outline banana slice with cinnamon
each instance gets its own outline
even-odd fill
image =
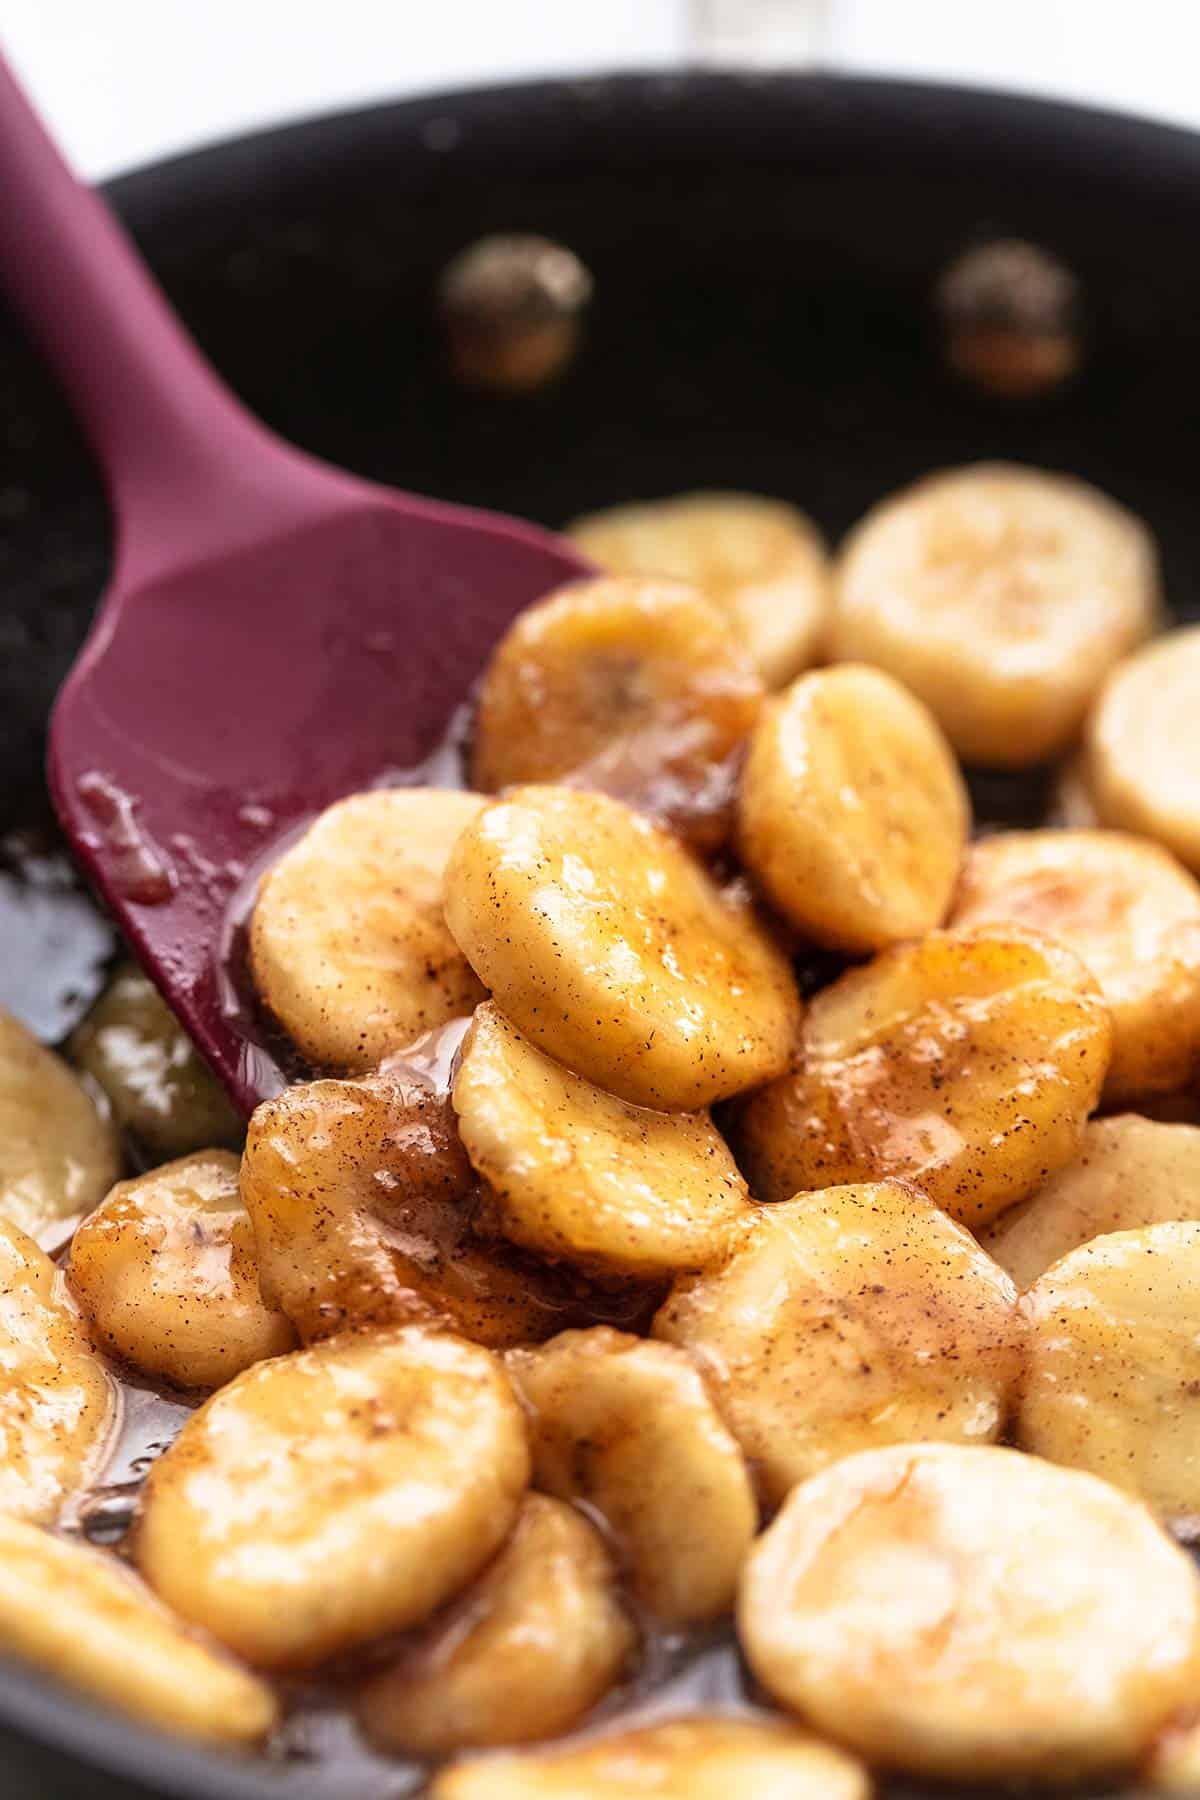
[[[560,1498],[576,1500],[606,1523],[639,1603],[665,1624],[679,1626],[711,1622],[730,1610],[740,1569],[757,1529],[757,1508],[742,1451],[713,1404],[698,1369],[680,1349],[604,1328],[565,1332],[542,1347],[509,1351],[505,1365],[528,1412],[535,1483]]]
[[[1111,669],[1152,631],[1162,606],[1156,549],[1145,527],[1122,506],[1080,480],[1013,464],[983,463],[932,475],[874,507],[847,538],[838,557],[831,641],[833,658],[875,664],[893,675],[928,705],[959,754],[971,762],[1019,768],[1059,753],[1077,736],[1090,702]]]
[[[613,1687],[634,1652],[638,1636],[618,1594],[616,1566],[602,1538],[582,1513],[558,1500],[530,1493],[507,1544],[455,1604],[408,1641],[384,1670],[370,1679],[358,1699],[355,1713],[370,1739],[385,1749],[432,1759],[466,1749],[524,1743],[566,1733]]]
[[[970,803],[953,753],[929,710],[884,672],[845,663],[800,677],[767,711],[752,737],[740,787],[737,837],[742,860],[780,912],[811,942],[852,953],[870,952],[941,925],[951,901],[970,824]]]
[[[654,1335],[684,1349],[701,1370],[771,1503],[832,1461],[868,1446],[919,1438],[981,1443],[996,1439],[1005,1424],[1021,1363],[1021,1333],[1015,1285],[964,1230],[915,1189],[894,1180],[804,1194],[761,1210],[753,1226],[710,1269],[678,1281],[654,1320]]]
[[[5,1219],[0,1219],[0,1363],[5,1375],[0,1390],[0,1515],[50,1524],[57,1518],[66,1499],[96,1475],[119,1410],[115,1386],[72,1308],[56,1266],[31,1238]]]
[[[1190,1561],[1134,1500],[1097,1478],[1003,1448],[915,1444],[868,1451],[844,1460],[795,1489],[747,1561],[739,1605],[740,1640],[755,1675],[776,1700],[874,1763],[906,1774],[979,1783],[988,1780],[1072,1781],[1118,1774],[1144,1756],[1170,1718],[1195,1699],[1200,1668],[1200,1581]]]
[[[951,923],[964,928],[1023,926],[1056,938],[1074,951],[1097,979],[1113,1024],[1113,1047],[1103,1095],[1110,1106],[1150,1092],[1169,1092],[1189,1084],[1200,1067],[1200,884],[1162,848],[1125,833],[1095,830],[1044,830],[996,834],[971,847]]]
[[[74,1233],[67,1268],[68,1282],[101,1344],[138,1369],[183,1388],[214,1389],[257,1361],[293,1349],[296,1339],[286,1316],[262,1300],[253,1228],[239,1197],[237,1157],[224,1150],[187,1156],[118,1185]]]
[[[1052,1461],[1085,1469],[1138,1496],[1182,1538],[1200,1538],[1200,1458],[1195,1447],[1200,1429],[1200,1222],[1165,1222],[1103,1235],[1071,1251],[1040,1276],[1021,1302],[1029,1328],[1027,1361],[1016,1419],[1017,1443]]]
[[[982,1244],[1023,1290],[1068,1253],[1098,1236],[1168,1221],[1200,1220],[1200,1128],[1186,1123],[1159,1122],[1132,1113],[1088,1121],[1078,1154],[1027,1202],[1005,1213],[982,1235]]]
[[[484,804],[478,796],[460,792],[413,788],[382,790],[353,796],[327,809],[270,869],[258,891],[249,928],[250,971],[262,1001],[311,1064],[340,1071],[366,1072],[431,1028],[470,1011],[484,993],[447,930],[442,911],[442,881],[447,859],[457,837]]]
[[[54,1250],[76,1217],[91,1211],[121,1174],[121,1154],[116,1130],[68,1066],[34,1037],[17,1019],[0,1007],[0,1215]]]
[[[787,1067],[801,1016],[799,996],[789,962],[746,908],[732,901],[672,836],[608,796],[537,785],[517,790],[478,813],[455,845],[445,872],[446,917],[457,943],[504,1013],[538,1048],[602,1088],[637,1105],[665,1110],[695,1110],[761,1083]]]
[[[912,1181],[953,1217],[976,1229],[1027,1196],[1077,1152],[1086,1119],[1098,1101],[1110,1054],[1112,1027],[1093,979],[1070,951],[1052,940],[1011,926],[937,932],[895,947],[822,989],[809,1005],[796,1066],[748,1101],[741,1117],[742,1163],[756,1197],[777,1202],[805,1190],[899,1175]]]
[[[758,716],[763,688],[732,626],[702,594],[684,585],[636,579],[604,579],[572,585],[521,611],[493,653],[478,692],[470,772],[474,786],[492,792],[530,782],[560,782],[608,793],[672,828],[699,849],[716,849],[728,833],[740,747]]]
[[[614,1097],[545,1056],[488,1002],[478,1010],[464,1043],[452,1096],[466,1152],[486,1184],[500,1230],[516,1244],[599,1275],[663,1280],[681,1269],[701,1267],[753,1212],[746,1187],[727,1146],[706,1113],[657,1113]]]
[[[855,1758],[798,1727],[767,1715],[729,1716],[685,1715],[574,1745],[533,1753],[497,1754],[456,1762],[435,1778],[429,1800],[627,1800],[644,1794],[658,1800],[727,1800],[736,1793],[760,1800],[869,1800],[871,1785],[867,1772]]]
[[[1141,834],[1165,846],[1195,873],[1200,874],[1200,795],[1193,775],[1200,755],[1200,720],[1194,700],[1200,680],[1200,625],[1172,630],[1132,655],[1110,674],[1089,717],[1085,737],[1083,766],[1090,794],[1102,824]]]
[[[502,1368],[488,1352],[456,1337],[412,1327],[393,1327],[327,1341],[247,1369],[207,1401],[150,1469],[133,1538],[134,1559],[145,1578],[171,1609],[258,1667],[281,1669],[309,1668],[335,1654],[421,1622],[468,1584],[509,1535],[528,1484],[529,1456],[522,1413]]]
[[[617,576],[667,577],[689,582],[707,595],[729,619],[769,688],[781,686],[817,658],[828,623],[831,593],[830,564],[824,540],[812,521],[795,507],[781,501],[737,492],[702,492],[618,507],[577,519],[566,532],[592,562]]]

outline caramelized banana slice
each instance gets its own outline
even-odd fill
[[[853,953],[875,950],[941,925],[951,901],[970,822],[970,804],[954,755],[928,709],[884,673],[848,664],[803,675],[765,714],[752,739],[740,789],[738,839],[742,859],[779,911],[813,943]]]
[[[1200,679],[1200,625],[1171,631],[1126,660],[1106,681],[1087,724],[1084,751],[1086,777],[1101,823],[1145,835],[1169,848],[1190,870],[1200,875],[1200,798],[1193,775],[1200,750],[1200,723],[1194,699]]]
[[[744,493],[700,493],[611,509],[578,519],[566,532],[590,560],[617,576],[670,577],[701,589],[728,618],[768,687],[780,687],[816,658],[828,623],[831,592],[830,564],[823,538],[808,516],[783,502]]]
[[[756,1085],[786,1067],[796,1036],[801,1006],[790,966],[747,911],[725,898],[711,878],[673,838],[609,797],[550,787],[529,787],[489,806],[462,832],[446,871],[446,916],[455,938],[504,1013],[541,1049],[577,1073],[636,1105],[691,1111]]]
[[[1158,1792],[1192,1794],[1200,1787],[1200,1727],[1194,1702],[1188,1712],[1175,1721],[1154,1746],[1150,1755],[1138,1771],[1138,1784],[1140,1788]]]
[[[889,1181],[817,1191],[765,1209],[720,1265],[679,1281],[654,1321],[654,1335],[684,1348],[703,1373],[772,1504],[833,1460],[872,1445],[920,1438],[985,1443],[999,1436],[1022,1359],[1015,1287],[970,1236],[913,1187]]]
[[[669,1625],[709,1622],[730,1610],[740,1568],[757,1528],[757,1510],[742,1453],[715,1409],[698,1371],[681,1351],[604,1328],[565,1332],[540,1349],[510,1351],[506,1365],[529,1414],[535,1481],[553,1495],[582,1502],[606,1522],[622,1556],[639,1603]]]
[[[471,764],[472,784],[488,792],[527,782],[561,782],[610,794],[679,832],[700,849],[717,848],[727,834],[739,747],[757,718],[763,690],[733,629],[710,603],[689,587],[642,580],[601,580],[569,586],[520,613],[493,654],[479,691]]]
[[[368,1736],[385,1749],[433,1759],[464,1749],[529,1742],[567,1732],[619,1678],[636,1645],[636,1633],[617,1596],[614,1565],[601,1537],[580,1513],[556,1500],[530,1494],[507,1544],[475,1583],[361,1693],[356,1713]]]
[[[1157,555],[1147,530],[1132,514],[1095,489],[1075,479],[1014,465],[986,463],[933,475],[874,507],[848,537],[838,558],[831,642],[834,658],[866,662],[887,670],[928,704],[958,752],[969,761],[1020,768],[1062,751],[1078,733],[1090,701],[1110,669],[1151,631],[1161,606]]]
[[[1032,1199],[1002,1216],[982,1238],[983,1245],[1024,1291],[1047,1269],[1071,1251],[1101,1235],[1167,1221],[1200,1220],[1200,1129],[1188,1124],[1159,1123],[1130,1113],[1089,1121],[1077,1157],[1048,1182]]]
[[[1192,1565],[1136,1503],[1102,1481],[1004,1449],[912,1444],[871,1451],[844,1460],[795,1490],[746,1563],[739,1606],[740,1639],[753,1671],[773,1697],[874,1762],[915,1775],[971,1781],[1034,1778],[1067,1781],[1119,1771],[1143,1753],[1176,1710],[1195,1696],[1200,1666],[1200,1582]]]
[[[488,1184],[501,1230],[517,1244],[597,1273],[650,1279],[701,1266],[717,1252],[732,1228],[752,1213],[746,1186],[724,1141],[706,1114],[652,1112],[614,1097],[544,1056],[489,1003],[479,1008],[464,1043],[452,1094],[463,1141],[472,1163]]]
[[[296,1339],[285,1316],[265,1303],[260,1292],[253,1230],[239,1196],[237,1158],[227,1151],[215,1150],[192,1155],[120,1184],[74,1233],[67,1270],[69,1283],[101,1342],[119,1357],[147,1373],[186,1388],[215,1388],[256,1362],[292,1349]]]
[[[121,1172],[117,1134],[64,1062],[41,1045],[14,1017],[0,1008],[0,1214],[34,1237],[45,1236],[52,1249],[64,1234],[64,1223],[96,1206]]]
[[[267,1736],[277,1722],[278,1706],[268,1686],[181,1627],[129,1571],[113,1557],[10,1518],[0,1517],[0,1650],[119,1711],[165,1731],[216,1744],[254,1745]]]
[[[313,1063],[351,1072],[366,1071],[435,1025],[471,1011],[483,992],[448,934],[442,912],[443,872],[453,843],[483,802],[467,793],[415,788],[377,791],[354,796],[327,809],[270,870],[258,891],[249,931],[251,970],[259,995],[303,1054]]]
[[[1200,1064],[1200,884],[1163,849],[1120,832],[1047,830],[1001,833],[973,846],[967,860],[952,923],[966,928],[1017,923],[1054,937],[1074,951],[1096,977],[1113,1022],[1113,1047],[1103,1095],[1110,1104],[1147,1092],[1168,1092],[1188,1084]]]
[[[868,1800],[872,1789],[866,1772],[854,1758],[792,1725],[766,1716],[687,1716],[541,1753],[493,1755],[457,1763],[434,1779],[429,1800],[628,1800],[644,1794],[658,1800],[728,1800],[735,1794],[762,1800]]]
[[[63,1296],[60,1277],[51,1259],[17,1227],[0,1218],[0,1366],[5,1374],[0,1390],[0,1514],[41,1522],[53,1522],[69,1494],[85,1485],[102,1458],[116,1414],[116,1391],[102,1363],[92,1350],[79,1321]]]
[[[500,1367],[487,1352],[457,1338],[407,1327],[343,1337],[252,1367],[210,1398],[149,1470],[133,1541],[136,1564],[167,1605],[257,1666],[282,1669],[309,1667],[342,1650],[421,1622],[465,1586],[503,1542],[515,1521],[530,1473],[522,1412]]]
[[[419,1322],[449,1327],[493,1348],[546,1338],[574,1317],[577,1298],[569,1283],[501,1244],[480,1241],[472,1235],[474,1181],[447,1099],[419,1080],[378,1077],[297,1085],[259,1107],[251,1120],[241,1170],[241,1195],[253,1223],[263,1295],[289,1318],[306,1342],[344,1329],[390,1323]]]
[[[69,1041],[71,1060],[94,1080],[107,1097],[115,1119],[154,1154],[168,1159],[217,1146],[234,1148],[242,1142],[243,1126],[225,1093],[152,983],[132,963],[122,967]]]
[[[895,1175],[912,1180],[953,1217],[976,1229],[1024,1197],[1076,1154],[1086,1117],[1097,1103],[1111,1048],[1109,1015],[1081,964],[1057,943],[1011,929],[982,932],[934,932],[918,942],[893,948],[860,969],[851,970],[815,997],[806,1018],[798,1067],[748,1101],[742,1120],[744,1163],[753,1193],[769,1202],[831,1184]]]
[[[1200,1222],[1167,1222],[1101,1236],[1065,1255],[1040,1277],[1022,1301],[1029,1325],[1028,1359],[1017,1418],[1017,1442],[1049,1460],[1085,1469],[1142,1498],[1180,1537],[1200,1538],[1200,1457],[1196,1449],[1200,1425]]]

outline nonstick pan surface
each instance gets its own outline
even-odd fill
[[[1160,539],[1173,611],[1200,618],[1200,522],[1195,473],[1200,394],[1200,138],[1164,127],[1009,96],[815,76],[705,74],[561,82],[442,96],[309,122],[215,147],[120,179],[109,192],[204,348],[253,408],[295,441],[353,469],[423,492],[524,514],[551,525],[605,503],[708,485],[794,497],[836,537],[877,497],[930,468],[983,456],[1014,457],[1093,479],[1144,516]],[[16,328],[0,317],[0,971],[30,1017],[58,1036],[95,991],[105,932],[42,861],[31,893],[28,850],[49,816],[40,767],[48,705],[85,631],[108,564],[109,527],[99,482],[64,405]],[[0,1669],[0,1800],[351,1796],[335,1766],[235,1764],[171,1744],[81,1705],[21,1671]],[[572,247],[592,269],[596,290],[584,348],[558,383],[522,398],[470,393],[449,379],[431,301],[438,272],[456,250],[488,230],[537,230]],[[945,371],[929,302],[937,275],[964,245],[999,234],[1030,238],[1063,257],[1081,282],[1089,349],[1082,375],[1039,402],[989,400]],[[992,783],[983,809],[1035,817],[1042,795],[1036,777]],[[406,1786],[382,1777],[369,1800],[394,1800]]]

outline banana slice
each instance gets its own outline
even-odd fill
[[[40,1522],[53,1522],[69,1494],[84,1486],[101,1462],[117,1414],[116,1389],[63,1295],[61,1279],[52,1261],[29,1237],[5,1219],[0,1219],[0,1366],[5,1374],[0,1391],[0,1514]]]
[[[797,1067],[748,1101],[741,1118],[743,1161],[753,1193],[765,1201],[784,1200],[801,1191],[892,1175],[910,1179],[953,1217],[976,1229],[1029,1194],[1076,1154],[1087,1117],[1098,1099],[1110,1053],[1111,1024],[1089,976],[1068,950],[1035,934],[995,928],[986,932],[944,931],[889,950],[864,967],[847,972],[810,1002]]]
[[[427,1030],[471,1010],[484,993],[448,934],[442,914],[442,877],[453,843],[484,802],[468,793],[412,788],[361,793],[328,808],[270,870],[258,891],[249,930],[251,972],[259,995],[302,1053],[314,1064],[355,1073],[368,1070]]]
[[[296,1339],[285,1315],[265,1304],[260,1292],[253,1230],[239,1196],[237,1157],[226,1151],[216,1150],[188,1156],[118,1185],[74,1234],[67,1268],[68,1282],[100,1341],[116,1355],[146,1373],[185,1388],[213,1389],[254,1363],[293,1348]]]
[[[1138,1787],[1145,1790],[1172,1793],[1194,1794],[1200,1786],[1200,1726],[1194,1703],[1187,1714],[1175,1721],[1154,1746],[1150,1755],[1138,1771]]]
[[[0,1215],[36,1238],[46,1236],[52,1247],[64,1234],[64,1222],[91,1211],[120,1175],[120,1150],[115,1130],[64,1062],[43,1046],[12,1016],[0,1007]]]
[[[636,1648],[637,1634],[617,1595],[614,1565],[601,1537],[580,1513],[556,1500],[530,1494],[508,1543],[469,1590],[363,1690],[355,1711],[368,1737],[385,1749],[432,1759],[464,1749],[530,1742],[569,1731],[616,1682]]]
[[[269,1687],[181,1627],[129,1571],[113,1557],[14,1519],[0,1517],[0,1652],[30,1663],[58,1681],[149,1725],[190,1738],[225,1745],[254,1745],[266,1737],[276,1724],[279,1707]]]
[[[132,1542],[137,1566],[168,1606],[256,1665],[280,1669],[309,1667],[334,1653],[421,1622],[465,1586],[500,1546],[514,1524],[530,1475],[522,1412],[499,1365],[487,1352],[455,1337],[407,1327],[346,1336],[247,1369],[205,1403],[150,1469]]]
[[[1145,527],[1125,509],[1082,481],[1016,465],[985,463],[933,475],[874,507],[846,540],[838,558],[831,641],[833,658],[871,663],[887,670],[928,704],[958,752],[969,761],[1008,767],[1025,766],[1061,752],[1078,733],[1091,699],[1111,669],[1152,630],[1162,605],[1156,549]]]
[[[706,1114],[652,1112],[614,1097],[544,1056],[489,1003],[479,1008],[464,1043],[452,1094],[462,1139],[472,1163],[488,1184],[501,1230],[517,1244],[599,1274],[655,1279],[704,1264],[752,1210],[745,1184],[724,1141]]]
[[[746,1563],[739,1606],[739,1632],[751,1669],[772,1696],[874,1762],[915,1775],[978,1781],[1033,1778],[1063,1782],[1120,1771],[1145,1752],[1171,1716],[1195,1695],[1200,1666],[1200,1582],[1191,1563],[1138,1504],[1101,1480],[1004,1449],[911,1444],[870,1451],[844,1460],[795,1490]]]
[[[574,1071],[633,1104],[669,1110],[694,1110],[758,1084],[786,1068],[798,1028],[800,1003],[790,965],[746,910],[725,898],[711,878],[672,837],[609,797],[552,787],[529,787],[487,807],[462,834],[451,855],[446,874],[446,916],[453,935],[504,1013],[541,1049]]]
[[[1192,774],[1200,748],[1200,724],[1194,698],[1200,678],[1200,625],[1170,631],[1129,658],[1107,679],[1089,719],[1083,748],[1086,777],[1101,823],[1145,835],[1168,848],[1191,870],[1200,875],[1200,800]]]
[[[1140,1497],[1182,1538],[1200,1536],[1200,1222],[1166,1222],[1104,1235],[1068,1253],[1040,1277],[1022,1301],[1029,1326],[1028,1360],[1016,1422],[1017,1442],[1049,1460],[1087,1470]]]
[[[719,612],[691,587],[650,581],[600,579],[564,588],[519,614],[493,654],[479,690],[471,762],[472,785],[488,792],[530,782],[558,782],[608,793],[675,830],[700,849],[716,849],[728,834],[739,750],[758,715],[763,690],[736,634]]]
[[[538,1753],[492,1755],[457,1763],[434,1779],[429,1800],[631,1800],[634,1795],[654,1796],[654,1800],[730,1800],[731,1795],[753,1796],[755,1800],[869,1800],[871,1785],[865,1769],[852,1757],[788,1723],[764,1716],[697,1716],[681,1717],[572,1746]]]
[[[1005,1213],[982,1237],[985,1250],[1010,1273],[1021,1291],[1028,1288],[1053,1264],[1078,1247],[1101,1235],[1169,1221],[1200,1220],[1200,1128],[1186,1124],[1161,1123],[1129,1113],[1090,1121],[1085,1128],[1079,1154],[1027,1202]]]
[[[766,1500],[777,1505],[793,1486],[844,1455],[872,1445],[919,1439],[988,1443],[1000,1434],[1022,1362],[1016,1287],[963,1229],[907,1184],[886,1181],[809,1193],[765,1209],[723,1263],[677,1283],[653,1322],[654,1335],[684,1349],[699,1368],[755,1471]]]
[[[1163,849],[1118,831],[1046,830],[1000,833],[973,846],[967,859],[952,922],[966,928],[1016,924],[1053,936],[1073,950],[1096,977],[1113,1022],[1113,1048],[1103,1096],[1110,1105],[1146,1092],[1170,1092],[1190,1082],[1200,1064],[1200,884]]]
[[[241,1193],[254,1228],[261,1285],[266,1302],[286,1314],[306,1342],[345,1329],[411,1321],[444,1326],[494,1348],[545,1338],[578,1316],[579,1295],[569,1282],[504,1245],[475,1238],[474,1179],[447,1099],[416,1079],[377,1077],[297,1085],[259,1107],[251,1120],[241,1170]]]
[[[99,1000],[73,1034],[68,1047],[72,1062],[92,1078],[106,1096],[117,1122],[157,1157],[174,1158],[215,1146],[234,1148],[241,1144],[244,1128],[227,1096],[152,983],[132,964],[121,967]]]
[[[617,576],[674,578],[697,586],[728,617],[767,686],[778,688],[817,658],[828,623],[832,585],[828,553],[822,535],[806,515],[784,502],[742,493],[705,492],[614,508],[578,519],[566,531],[588,559]]]
[[[539,1349],[510,1351],[506,1365],[529,1415],[535,1482],[559,1498],[576,1500],[603,1519],[621,1553],[638,1603],[662,1621],[677,1626],[714,1621],[731,1608],[739,1572],[757,1528],[757,1509],[742,1453],[718,1414],[694,1365],[678,1350],[604,1328],[566,1332]]]
[[[954,755],[929,711],[885,673],[847,664],[802,676],[767,712],[752,738],[739,793],[738,842],[743,861],[780,912],[815,944],[854,953],[876,950],[941,925],[951,902],[970,823],[970,803]]]

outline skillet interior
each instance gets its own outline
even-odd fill
[[[200,342],[252,406],[294,440],[354,469],[421,491],[525,514],[553,525],[596,504],[709,484],[795,497],[836,535],[885,491],[936,465],[987,455],[1012,456],[1086,475],[1144,515],[1161,540],[1173,610],[1200,618],[1192,460],[1200,394],[1200,139],[1168,128],[1001,96],[818,76],[687,76],[558,83],[445,96],[316,121],[225,145],[123,178],[110,191]],[[45,818],[40,766],[45,715],[105,576],[109,537],[103,494],[63,404],[14,328],[0,316],[0,832]],[[429,298],[446,257],[483,231],[538,229],[580,252],[597,279],[586,350],[556,387],[519,400],[465,394],[445,378]],[[986,402],[942,372],[927,307],[932,280],[956,248],[993,232],[1031,237],[1058,251],[1081,277],[1092,347],[1083,379],[1033,406]],[[254,1771],[161,1743],[0,1668],[0,1796],[317,1796],[345,1790],[300,1765]],[[992,784],[985,810],[1036,814],[1039,790],[1027,780]],[[82,953],[53,978],[70,987],[92,958]],[[371,1787],[372,1800],[393,1800],[403,1786]],[[0,960],[18,954],[0,935]]]

